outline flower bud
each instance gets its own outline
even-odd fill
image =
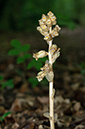
[[[52,25],[51,18],[50,20],[49,16],[47,16],[46,22],[45,22],[47,26],[51,27],[50,26]]]
[[[54,77],[54,75],[53,71],[51,71],[45,75],[46,79],[50,82],[52,82]]]
[[[45,35],[44,40],[48,41],[52,40],[52,36],[50,34],[46,34],[48,35]]]
[[[44,71],[40,71],[37,75],[36,77],[40,83],[41,80],[42,81],[45,76],[46,75]]]
[[[50,11],[46,14],[50,17],[54,15],[51,11]]]
[[[56,17],[54,15],[50,17],[53,23],[56,19]]]
[[[54,38],[54,37],[59,35],[57,31],[56,30],[52,30],[51,33],[52,37]]]
[[[42,19],[39,20],[39,25],[43,25],[44,23]]]
[[[45,22],[46,21],[46,17],[43,13],[42,17],[42,21]]]
[[[59,34],[58,33],[61,28],[57,25],[55,27],[51,32],[52,37],[58,36]]]
[[[37,28],[37,30],[41,33],[42,33],[42,29],[39,25]]]
[[[42,35],[44,36],[48,35],[48,32],[46,31],[42,31]]]
[[[62,29],[57,25],[56,25],[54,29],[55,30],[58,32]]]
[[[53,55],[52,60],[52,62],[53,64],[60,55],[60,51],[59,53],[60,48],[58,48],[58,49]]]
[[[33,54],[33,57],[37,60],[39,59],[37,58],[42,58],[48,55],[48,53],[46,51],[42,50],[37,53]]]
[[[56,21],[52,21],[52,25],[56,25],[57,22]]]
[[[48,60],[46,60],[45,65],[40,69],[46,72],[44,73],[48,73],[50,69],[50,65]]]
[[[42,24],[41,27],[43,31],[48,31],[48,29],[46,25],[44,24]]]
[[[47,31],[41,30],[43,29],[39,26],[38,25],[37,30],[44,36],[45,36],[49,33]],[[42,26],[42,25],[41,24],[41,26]]]
[[[50,18],[53,26],[54,25],[56,24],[56,17],[50,10],[48,14],[47,14]]]
[[[58,45],[54,44],[50,47],[50,52],[52,56],[53,54],[57,49],[57,46]]]

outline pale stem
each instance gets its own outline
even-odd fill
[[[53,90],[53,82],[50,82],[49,85],[49,104],[50,108],[49,106],[50,110],[50,127],[51,129],[55,129],[54,124],[54,103]]]
[[[54,97],[53,93],[54,95],[53,90],[53,81],[51,82],[49,82],[49,103],[50,117],[50,127],[51,129],[55,129],[54,124]],[[49,62],[51,65],[52,68],[52,59],[50,51],[50,47],[52,46],[52,41],[53,40],[49,41]],[[51,31],[51,26],[50,28],[50,33]]]

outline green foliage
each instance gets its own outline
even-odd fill
[[[10,79],[6,81],[5,80],[3,76],[0,76],[0,78],[1,90],[2,90],[6,87],[14,88],[14,86],[13,79]]]
[[[52,0],[50,0],[50,3],[49,0],[45,1],[47,0],[40,1],[38,0],[34,1],[36,0],[28,0],[22,1],[20,0],[16,1],[18,0],[12,1],[14,0],[8,0],[5,2],[4,2],[1,0],[2,1],[1,4],[1,12],[0,19],[1,17],[0,26],[1,24],[0,29],[8,30],[8,29],[23,30],[21,29],[26,30],[28,30],[35,27],[35,24],[37,24],[37,17],[39,17],[41,13],[43,13],[44,10],[45,12],[49,10],[47,9],[50,8],[51,6]],[[48,8],[47,7],[48,4]]]
[[[38,60],[38,64],[37,61],[34,59],[32,59],[28,65],[27,68],[29,69],[33,67],[34,67],[38,70],[40,70],[40,69],[45,61],[46,61],[46,56],[45,58],[41,58]]]
[[[38,81],[35,77],[32,77],[27,80],[32,84],[32,87],[36,87],[37,86],[39,82]]]
[[[17,40],[13,40],[12,39],[11,44],[13,48],[10,50],[9,49],[8,55],[14,56],[18,56],[17,59],[17,63],[19,64],[25,62],[25,60],[30,58],[31,56],[32,55],[27,53],[27,52],[30,48],[30,45],[28,44],[21,45],[21,43]]]
[[[2,87],[3,90],[5,87],[15,88],[14,87],[13,79],[8,80],[6,81],[1,83]]]
[[[39,59],[38,64],[37,61],[34,59],[33,59],[32,55],[29,53],[28,52],[29,48],[30,50],[30,45],[28,44],[21,45],[21,43],[17,40],[12,40],[11,43],[12,48],[13,49],[9,50],[8,55],[12,56],[16,56],[17,57],[16,62],[17,60],[17,64],[21,64],[21,63],[25,64],[25,68],[23,69],[28,69],[28,70],[34,67],[35,68],[38,70],[40,70],[40,69],[45,61],[46,61],[47,58],[46,57],[44,58]],[[27,80],[32,84],[33,87],[37,86],[38,82],[36,78],[31,77]],[[2,84],[3,87],[7,86],[5,85],[8,84],[6,85],[10,84],[11,87],[12,85],[12,80],[11,80],[7,82]],[[17,71],[19,75],[22,75],[22,72],[18,69]]]
[[[36,87],[39,83],[37,79],[38,78],[32,77],[28,79],[28,83],[29,81],[32,85],[32,87]],[[42,82],[41,80],[41,85],[46,87],[47,85],[48,87],[48,81],[44,78]]]
[[[30,49],[30,45],[28,44],[21,45],[21,43],[17,40],[12,40],[11,43],[12,47],[15,47],[9,51],[8,54],[9,55],[14,55],[14,56],[20,54],[24,52],[26,52]],[[16,53],[17,54],[15,54],[15,53]]]
[[[21,44],[18,40],[12,40],[11,42],[11,46],[15,48],[20,48]]]
[[[11,115],[11,112],[7,112],[3,114],[1,118],[0,116],[0,121],[3,122],[4,118],[8,116],[10,113]]]
[[[2,76],[0,76],[0,82],[5,78]]]
[[[80,62],[81,74],[85,75],[85,62],[82,62],[81,64]]]
[[[61,0],[57,0],[55,1],[54,2],[53,7],[53,11],[54,11],[59,20],[59,24],[62,26],[66,26],[71,29],[74,29],[76,27],[77,23],[74,21],[79,20],[77,16],[78,15],[76,11],[76,2],[73,0],[63,0],[59,1]]]

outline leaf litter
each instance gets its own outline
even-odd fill
[[[3,71],[5,72],[0,71],[0,72],[5,78],[5,80],[8,80],[9,78],[13,78],[15,87],[13,89],[11,88],[6,88],[2,91],[0,91],[0,116],[1,116],[7,112],[11,111],[12,113],[5,117],[3,122],[0,121],[0,129],[50,129],[49,117],[48,106],[49,102],[48,93],[48,87],[43,85],[44,86],[40,86],[40,84],[37,84],[39,85],[33,88],[31,84],[28,82],[22,81],[22,76],[18,75],[15,71],[15,67],[14,66],[12,70],[6,70],[6,64],[3,64]],[[80,73],[79,69],[73,66],[71,66],[67,65],[67,70],[65,65],[57,64],[57,66],[55,66],[58,70],[55,71],[55,79],[54,83],[56,91],[55,96],[54,104],[55,118],[55,128],[58,129],[84,129],[85,127],[85,89],[85,85],[84,76]],[[31,73],[29,73],[30,76],[30,74],[35,77],[35,71]],[[28,75],[28,72],[27,70],[25,74],[26,75]],[[0,65],[0,66],[2,70],[2,65]],[[8,65],[9,65],[13,63],[9,63]]]

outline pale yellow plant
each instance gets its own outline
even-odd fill
[[[50,112],[49,110],[50,127],[51,129],[55,129],[54,122],[54,99],[55,89],[53,87],[53,81],[54,75],[53,68],[53,64],[60,55],[60,48],[58,48],[56,44],[52,44],[53,38],[59,35],[59,33],[58,33],[60,29],[61,28],[57,25],[55,24],[57,23],[56,20],[56,16],[50,11],[46,14],[48,15],[44,15],[43,13],[41,20],[40,18],[39,23],[40,26],[37,27],[37,29],[44,37],[44,41],[45,39],[48,45],[49,45],[48,50],[48,52],[47,52],[43,50],[40,51],[34,54],[33,53],[33,57],[37,60],[39,59],[37,58],[42,58],[46,56],[48,56],[48,60],[46,60],[45,64],[41,69],[41,71],[36,75],[38,76],[36,76],[39,82],[43,80],[43,79],[45,76],[49,83],[49,108]],[[51,26],[55,25],[55,27],[54,28]]]

